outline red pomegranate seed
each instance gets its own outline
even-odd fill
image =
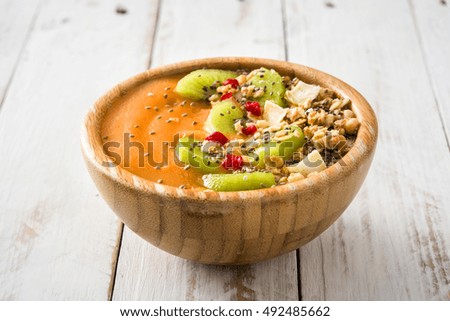
[[[253,125],[250,125],[244,128],[242,128],[242,133],[248,136],[252,135],[257,131],[257,127],[256,126],[252,124]]]
[[[238,155],[227,154],[226,157],[222,163],[222,166],[226,169],[238,170],[242,168],[243,166],[243,160],[242,156]]]
[[[236,89],[239,85],[239,84],[238,80],[233,78],[230,78],[226,80],[222,83],[225,87],[227,85],[231,85],[231,87]]]
[[[223,134],[220,132],[213,132],[213,133],[206,137],[205,140],[210,141],[217,142],[221,144],[222,145],[226,144],[228,142],[228,138]]]
[[[246,102],[245,105],[246,110],[256,116],[260,116],[261,114],[261,107],[259,103],[255,101],[248,101],[250,102]]]
[[[221,96],[220,101],[222,101],[233,97],[233,94],[230,92],[227,93]]]

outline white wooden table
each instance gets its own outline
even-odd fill
[[[125,300],[411,300],[450,300],[450,294],[450,44],[450,6],[443,0],[320,0],[246,1],[124,0],[117,1],[89,0],[0,0],[0,300],[42,299]],[[376,111],[380,125],[379,144],[372,168],[359,194],[340,219],[320,237],[297,251],[264,263],[243,267],[218,267],[196,264],[171,256],[146,243],[121,224],[98,194],[85,169],[79,150],[79,132],[83,116],[95,99],[116,83],[148,68],[178,61],[211,56],[254,56],[287,60],[321,69],[350,83],[365,95]]]

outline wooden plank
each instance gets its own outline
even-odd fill
[[[288,52],[290,60],[312,66],[340,77],[360,90],[372,104],[376,111],[380,125],[379,143],[373,166],[361,191],[342,218],[319,238],[300,250],[302,297],[306,300],[378,300],[385,299],[422,300],[450,298],[450,231],[448,187],[450,159],[435,100],[424,63],[409,6],[407,1],[356,1],[344,0],[324,2],[311,0],[300,1],[286,0]]]
[[[0,62],[0,106],[15,69],[18,59],[27,40],[34,21],[38,6],[39,0],[1,0],[0,3]]]
[[[196,263],[181,259],[161,251],[145,242],[125,227],[121,248],[116,279],[113,296],[113,300],[270,300],[297,300],[297,273],[295,252],[286,255],[269,261],[253,265],[238,267],[212,266]]]
[[[450,5],[447,1],[437,0],[433,1],[419,0],[411,0],[410,2],[412,13],[422,47],[424,57],[428,70],[437,104],[439,108],[444,127],[447,137],[447,143],[450,149],[450,88],[450,81],[448,80],[450,68]]]
[[[111,279],[115,266],[118,236],[122,226],[100,198],[87,173],[79,150],[79,132],[84,114],[96,98],[115,83],[145,68],[148,62],[157,3],[144,0],[127,3],[128,14],[116,14],[116,4],[108,1],[67,1],[49,0],[43,5],[4,103],[0,119],[0,178],[0,299],[107,299],[110,293]]]
[[[199,58],[230,56],[248,56],[279,59],[284,60],[285,56],[282,20],[280,4],[267,1],[235,1],[229,4],[219,0],[208,1],[204,0],[193,2],[177,0],[170,0],[163,3],[157,37],[157,42],[152,59],[152,65],[157,66],[184,60]]]
[[[186,261],[167,254],[144,242],[126,228],[124,232],[113,298],[117,300],[292,300],[298,299],[296,256],[294,252],[273,260],[259,264],[243,267],[227,267],[207,266]],[[222,1],[197,1],[195,7],[191,2],[174,0],[163,2],[160,13],[160,20],[154,48],[153,65],[160,65],[172,62],[202,57],[243,55],[269,57],[279,59],[284,59],[282,20],[280,3],[266,0],[262,1],[227,2],[226,8]],[[222,33],[221,28],[227,28]]]

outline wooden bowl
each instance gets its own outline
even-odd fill
[[[377,134],[377,120],[368,102],[354,89],[342,81],[322,72],[304,66],[286,62],[264,59],[234,57],[203,59],[178,63],[149,70],[119,84],[98,100],[86,116],[81,136],[82,151],[90,174],[104,199],[124,223],[137,234],[155,246],[176,256],[208,264],[247,264],[269,259],[296,249],[310,241],[327,229],[345,210],[357,193],[369,169],[376,146]],[[119,167],[104,167],[101,163],[112,161],[102,150],[101,124],[105,114],[119,97],[133,94],[134,89],[149,80],[192,71],[199,68],[254,69],[262,66],[275,69],[282,75],[296,76],[305,82],[327,87],[352,100],[353,109],[361,124],[354,146],[339,162],[316,175],[303,180],[272,188],[251,191],[233,192],[221,192],[185,190],[152,182],[139,177]]]

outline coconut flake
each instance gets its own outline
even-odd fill
[[[290,103],[297,106],[303,106],[304,108],[308,108],[312,101],[317,97],[319,93],[321,88],[320,86],[312,85],[299,81],[297,85],[291,90],[286,91],[285,95],[285,99]]]
[[[263,116],[266,121],[271,125],[269,126],[274,126],[280,124],[286,115],[287,111],[283,108],[276,104],[270,101],[266,101],[264,107],[264,112]]]
[[[306,158],[296,165],[287,167],[288,171],[291,173],[299,173],[306,177],[309,174],[315,172],[319,172],[327,168],[320,154],[317,150],[314,150],[306,156]]]

